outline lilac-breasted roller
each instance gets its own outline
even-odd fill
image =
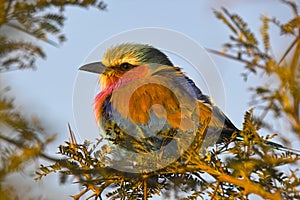
[[[107,135],[109,135],[114,142],[129,150],[137,152],[145,152],[154,151],[166,145],[173,139],[176,134],[184,134],[189,135],[195,133],[197,129],[207,123],[206,129],[204,133],[212,137],[216,143],[221,143],[238,136],[240,132],[218,107],[214,104],[208,96],[204,95],[191,79],[182,72],[180,67],[176,67],[163,52],[149,45],[126,43],[112,47],[106,51],[101,62],[84,65],[79,69],[100,74],[101,92],[96,96],[94,104],[94,110],[97,122]],[[276,143],[268,143],[273,145]]]

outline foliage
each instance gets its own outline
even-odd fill
[[[15,69],[34,68],[35,64],[37,58],[45,58],[46,55],[38,41],[40,40],[55,46],[66,40],[65,35],[61,32],[65,21],[64,10],[67,6],[77,6],[83,8],[95,7],[103,11],[106,6],[103,1],[93,0],[36,0],[32,1],[18,0],[8,0],[6,1],[0,1],[0,73]],[[19,197],[15,188],[11,185],[4,184],[7,176],[16,172],[22,172],[34,159],[41,158],[54,162],[58,161],[45,153],[45,148],[50,142],[54,140],[55,136],[47,132],[36,117],[29,118],[21,111],[17,109],[14,104],[13,99],[8,97],[7,92],[3,85],[0,85],[0,149],[1,153],[0,158],[0,200],[13,199],[24,199],[24,197]],[[11,37],[9,33],[14,33],[23,34],[23,37]],[[53,37],[54,41],[49,38]]]
[[[261,72],[268,76],[276,76],[278,83],[271,86],[267,81],[263,86],[252,88],[255,103],[262,107],[264,111],[260,118],[254,117],[251,110],[245,113],[242,133],[243,140],[237,141],[233,138],[226,144],[213,146],[204,155],[201,149],[205,126],[198,130],[192,145],[177,159],[169,165],[154,171],[146,171],[139,173],[130,173],[117,170],[114,166],[118,152],[115,147],[124,145],[123,140],[111,139],[111,143],[103,142],[103,138],[99,139],[95,145],[91,147],[90,143],[77,144],[71,131],[71,141],[59,147],[59,153],[65,158],[48,166],[42,165],[37,174],[37,179],[57,171],[61,177],[61,181],[65,182],[68,178],[75,178],[78,184],[83,187],[81,192],[72,197],[77,200],[85,195],[90,195],[87,199],[93,198],[98,199],[148,199],[158,195],[166,198],[185,199],[251,199],[252,194],[258,195],[265,199],[300,199],[300,188],[299,170],[292,170],[292,166],[296,164],[300,157],[296,152],[282,151],[275,147],[268,140],[276,136],[270,135],[263,137],[256,132],[262,127],[268,126],[263,117],[270,112],[274,113],[278,120],[289,120],[292,132],[300,137],[299,108],[299,69],[300,31],[297,5],[293,2],[282,1],[292,8],[295,16],[286,23],[282,23],[276,18],[261,17],[262,24],[260,31],[261,40],[252,32],[248,25],[239,15],[230,13],[227,9],[223,8],[219,11],[214,11],[216,15],[231,31],[230,41],[224,45],[224,51],[209,50],[214,53],[244,63],[247,70],[245,78],[251,73]],[[279,27],[281,34],[290,36],[294,39],[281,58],[277,60],[272,54],[272,45],[270,41],[269,28],[271,24]],[[133,163],[121,163],[130,168],[139,168],[144,161]],[[160,162],[152,162],[145,165],[160,165]],[[291,60],[287,59],[290,53]]]
[[[93,0],[36,0],[32,1],[16,0],[0,1],[0,45],[1,43],[0,52],[0,72],[15,69],[34,68],[35,66],[36,58],[45,58],[45,53],[40,46],[41,45],[36,44],[35,39],[41,40],[55,46],[67,39],[62,32],[62,28],[64,25],[65,20],[64,11],[67,6],[77,6],[83,8],[95,7],[101,10],[107,9],[103,1]],[[26,34],[29,37],[22,39],[11,38],[9,34],[5,34],[9,27],[14,31],[18,31]]]
[[[39,122],[36,118],[32,118],[32,120],[29,120],[22,116],[21,112],[16,109],[15,108],[12,100],[1,96],[0,99],[0,148],[1,152],[0,159],[0,191],[1,195],[0,199],[18,199],[13,192],[8,192],[9,186],[5,186],[1,183],[5,178],[9,174],[22,171],[32,160],[39,157],[47,159],[52,161],[56,160],[45,154],[45,148],[49,143],[53,141],[55,137],[44,130]],[[11,189],[12,191],[15,189]]]
[[[103,138],[99,139],[96,144],[91,147],[90,142],[78,145],[71,130],[71,141],[59,147],[59,153],[65,158],[47,166],[41,165],[40,169],[37,173],[37,180],[51,173],[58,172],[61,178],[61,182],[65,183],[68,177],[74,178],[83,188],[81,192],[73,196],[73,199],[79,199],[85,194],[91,194],[86,198],[105,199],[148,199],[156,195],[168,197],[172,195],[177,199],[193,199],[208,196],[212,199],[248,199],[250,194],[257,194],[267,199],[291,199],[300,197],[297,187],[299,187],[300,181],[295,172],[291,171],[290,174],[285,174],[277,168],[280,166],[284,166],[300,159],[299,156],[288,152],[280,153],[276,152],[271,146],[264,143],[265,139],[259,136],[256,131],[258,127],[253,121],[252,115],[251,111],[246,113],[242,135],[244,135],[244,140],[237,142],[231,148],[223,148],[219,147],[203,156],[201,146],[203,137],[196,137],[189,149],[182,154],[176,161],[166,167],[160,168],[161,162],[148,163],[145,165],[146,160],[141,160],[140,163],[116,163],[125,167],[137,168],[149,166],[147,164],[157,165],[159,169],[151,172],[135,173],[126,172],[118,170],[114,167],[116,154],[121,153],[112,146],[100,144],[103,142]],[[203,136],[207,124],[197,131],[197,136]],[[221,159],[223,155],[227,155],[225,159]]]
[[[264,84],[250,89],[253,93],[253,104],[264,111],[258,119],[265,127],[266,125],[263,120],[267,114],[273,112],[275,117],[282,117],[282,120],[287,119],[292,131],[300,138],[300,120],[299,116],[300,112],[300,61],[299,57],[300,47],[300,32],[298,6],[292,1],[288,1],[284,0],[283,2],[289,6],[293,12],[294,16],[288,22],[284,23],[275,17],[271,18],[264,16],[261,17],[262,24],[260,29],[262,44],[260,45],[257,38],[240,16],[236,14],[232,14],[226,9],[222,7],[222,11],[215,11],[216,17],[223,21],[233,34],[230,37],[230,42],[224,44],[224,49],[222,52],[211,50],[212,52],[237,61],[244,63],[247,70],[253,73],[261,72],[266,75]],[[272,52],[272,45],[270,40],[269,30],[271,23],[278,27],[282,35],[291,37],[292,41],[280,59],[276,59]],[[266,77],[273,77],[277,82],[271,81]],[[244,76],[246,79],[249,73],[245,73]]]

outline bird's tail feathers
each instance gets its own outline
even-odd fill
[[[300,156],[300,150],[287,147],[282,145],[275,142],[270,141],[263,139],[263,143],[268,146],[269,146],[274,149],[277,150],[281,151],[298,156]],[[237,141],[244,141],[244,137],[241,134],[242,131],[237,131],[234,133],[236,133],[234,137],[234,140]]]
[[[288,153],[290,153],[295,155],[300,156],[300,150],[295,149],[283,146],[283,145],[273,142],[265,140],[264,142],[266,145],[270,145],[273,148],[277,150],[284,151]]]

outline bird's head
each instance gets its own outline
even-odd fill
[[[110,48],[106,51],[102,59],[102,62],[98,62],[85,65],[79,69],[82,70],[101,74],[101,84],[104,89],[109,85],[116,82],[122,75],[133,68],[141,66],[152,63],[156,63],[156,64],[173,66],[173,65],[166,55],[159,50],[149,45],[129,43],[124,43],[126,44],[121,44]]]

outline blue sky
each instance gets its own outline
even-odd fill
[[[107,11],[99,11],[95,9],[86,10],[77,8],[67,8],[66,13],[68,18],[64,29],[68,39],[61,47],[57,48],[41,43],[47,55],[46,60],[40,60],[36,71],[29,70],[15,71],[1,74],[1,81],[11,87],[11,96],[17,96],[16,104],[30,115],[38,116],[50,132],[57,133],[57,140],[49,148],[49,153],[55,154],[58,145],[68,139],[67,122],[75,129],[76,125],[74,120],[72,107],[74,84],[78,75],[78,68],[85,60],[91,51],[99,44],[112,36],[131,29],[147,27],[157,27],[170,29],[183,33],[201,45],[213,49],[221,49],[221,45],[228,40],[228,31],[224,25],[214,17],[212,10],[225,6],[230,10],[239,14],[249,22],[250,27],[258,33],[261,24],[259,20],[261,13],[270,16],[277,16],[285,22],[291,12],[288,7],[276,0],[261,1],[257,0],[243,0],[187,1],[142,1],[134,0],[122,1],[113,0],[105,2],[109,5]],[[216,99],[215,102],[226,102],[221,107],[226,114],[237,126],[241,127],[245,111],[249,109],[250,94],[246,88],[256,83],[258,79],[251,76],[248,82],[244,82],[240,74],[244,71],[242,64],[213,55],[211,55],[221,75],[225,90],[225,99]],[[65,199],[71,194],[77,193],[77,186],[66,185],[59,186],[55,176],[48,177],[34,186],[34,190],[47,189],[43,199]],[[281,38],[275,46],[274,53],[279,56],[281,47],[290,38]],[[278,29],[272,28],[275,36],[272,40],[277,41]],[[85,139],[84,135],[80,134],[81,139]],[[51,181],[51,185],[46,181]]]

